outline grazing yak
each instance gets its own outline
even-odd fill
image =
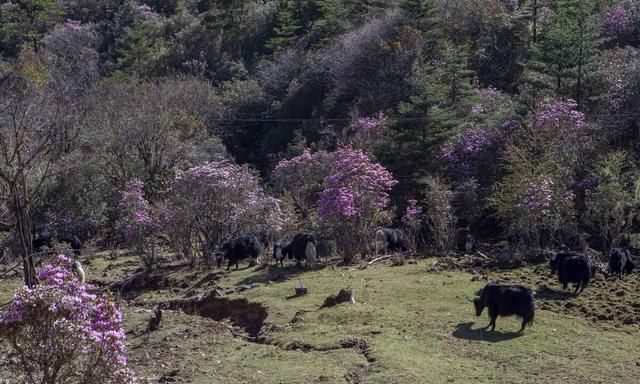
[[[287,245],[283,247],[280,243],[275,247],[279,247],[281,260],[287,257],[291,260],[295,259],[298,266],[304,258],[307,266],[311,266],[316,259],[317,252],[316,251],[316,239],[311,235],[299,233],[295,235],[292,241]],[[278,257],[278,251],[274,248],[274,257]]]
[[[255,236],[246,236],[226,241],[216,254],[218,268],[221,268],[226,258],[229,261],[226,270],[229,270],[232,264],[235,264],[236,268],[238,268],[238,261],[249,258],[256,259],[260,256],[262,249],[261,244]]]
[[[491,331],[495,331],[496,320],[498,316],[509,316],[516,315],[522,319],[521,333],[527,327],[533,324],[535,313],[534,295],[532,290],[526,287],[518,285],[502,285],[495,283],[488,283],[485,287],[480,290],[472,301],[476,311],[476,316],[481,316],[485,307],[488,308],[488,314],[491,321],[487,327],[491,327]]]
[[[376,254],[380,254],[380,250],[395,252],[403,252],[407,251],[407,242],[406,238],[404,234],[401,230],[392,228],[383,228],[376,231],[375,238]]]
[[[615,248],[611,250],[609,257],[608,270],[609,268],[609,274],[617,274],[621,280],[623,273],[630,274],[633,270],[635,268],[635,264],[632,259],[629,249],[625,248]]]
[[[44,246],[45,247],[53,248],[53,241],[56,240],[60,243],[66,243],[72,248],[75,255],[80,255],[80,251],[83,247],[83,243],[77,236],[73,235],[64,235],[66,236],[61,236],[56,239],[50,236],[45,236],[34,239],[32,243],[33,248],[35,252],[41,252]]]
[[[551,268],[551,273],[554,274],[557,272],[559,280],[563,285],[563,289],[567,289],[569,283],[574,283],[575,287],[574,295],[576,296],[584,290],[588,285],[593,273],[593,265],[590,259],[586,256],[573,252],[560,252],[550,259],[549,264]]]

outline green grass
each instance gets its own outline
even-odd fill
[[[260,287],[229,296],[262,303],[270,309],[264,333],[270,344],[258,344],[233,336],[227,328],[211,320],[174,311],[165,311],[161,329],[151,334],[148,341],[140,335],[150,314],[133,306],[125,307],[126,327],[131,333],[128,340],[132,366],[141,377],[153,382],[175,370],[180,381],[196,383],[344,383],[357,372],[363,383],[638,383],[640,379],[640,332],[636,326],[600,326],[581,317],[538,309],[533,327],[518,335],[520,323],[516,318],[498,318],[496,333],[481,329],[489,322],[485,314],[478,319],[464,295],[471,295],[485,283],[472,280],[470,274],[459,272],[428,272],[432,260],[396,267],[379,265],[365,269],[343,268],[304,271],[291,267],[287,269],[288,280],[266,284],[283,271],[273,267],[261,270],[245,268],[226,274],[212,284],[226,288],[259,281]],[[134,302],[149,308],[153,303],[183,297],[186,290],[168,289],[143,293]],[[356,304],[344,304],[331,308],[317,309],[328,295],[348,287],[355,290]],[[183,271],[171,272],[171,280],[195,283],[212,271]],[[368,359],[355,348],[341,348],[340,344],[349,339],[365,340],[369,346]],[[313,346],[317,350],[305,352],[283,348],[295,342]],[[298,298],[287,299],[298,285],[307,286],[310,294]],[[101,275],[98,269],[110,264],[95,260],[90,267],[89,278]],[[598,287],[590,287],[581,298],[568,300],[586,300],[596,295]],[[304,311],[301,321],[291,322],[297,312]],[[114,271],[108,276],[121,276]]]

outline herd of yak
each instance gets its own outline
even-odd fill
[[[504,285],[497,283],[489,283],[479,291],[474,299],[468,299],[474,303],[477,317],[487,308],[490,321],[489,326],[494,331],[497,317],[516,315],[522,319],[521,332],[533,323],[535,312],[534,292],[530,288],[520,285]],[[602,265],[594,264],[588,256],[576,252],[564,251],[556,254],[549,262],[552,274],[556,274],[564,289],[572,282],[575,287],[574,295],[580,294],[588,285],[590,280],[597,270],[602,269]],[[269,244],[267,237],[245,236],[225,242],[216,255],[218,267],[222,267],[224,260],[228,261],[227,271],[234,264],[238,268],[238,261],[248,258],[256,259]],[[299,266],[304,259],[309,266],[316,260],[316,241],[312,235],[298,233],[289,244],[277,242],[273,245],[273,257],[276,263],[283,267],[285,258],[296,261]],[[400,230],[388,228],[377,230],[375,238],[376,252],[382,250],[396,252],[403,252],[407,250],[406,239]],[[609,255],[609,273],[622,278],[622,274],[630,274],[635,266],[629,248],[614,248]]]
[[[477,317],[487,308],[490,321],[489,326],[493,332],[497,317],[515,315],[522,319],[521,333],[527,326],[532,325],[535,313],[534,293],[530,288],[520,285],[504,285],[497,283],[487,283],[476,295],[474,299],[467,298],[474,303]],[[554,255],[549,262],[552,274],[556,274],[564,289],[571,283],[575,286],[574,296],[580,294],[588,285],[590,280],[596,271],[605,269],[603,265],[593,263],[588,255],[569,251],[563,251]],[[259,238],[251,235],[225,241],[216,254],[218,269],[227,261],[227,271],[234,264],[238,269],[238,262],[245,259],[257,259],[270,244],[270,238],[264,235]],[[273,259],[283,268],[285,259],[295,260],[298,266],[304,260],[307,266],[312,266],[317,260],[316,241],[313,235],[298,233],[286,244],[277,241],[273,243]],[[407,251],[407,239],[399,229],[384,228],[376,231],[375,238],[376,254],[381,251],[402,252]],[[629,248],[615,248],[609,253],[608,272],[621,278],[625,274],[630,274],[635,267]],[[68,238],[63,238],[58,240],[66,242],[77,252],[83,245],[76,236]],[[84,281],[84,272],[76,260],[72,269]],[[50,244],[52,239],[44,239],[34,244],[35,248]],[[469,251],[475,241],[467,236],[466,250]]]

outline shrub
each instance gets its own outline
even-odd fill
[[[387,215],[384,210],[388,206],[390,201],[388,192],[397,184],[390,172],[368,155],[362,151],[346,145],[337,150],[333,174],[326,178],[324,187],[318,203],[318,212],[321,218],[329,228],[337,242],[338,249],[343,255],[345,261],[350,262],[356,253],[364,251],[374,228],[385,221]]]
[[[452,191],[439,178],[430,177],[424,180],[425,188],[423,194],[422,204],[425,208],[422,218],[422,224],[427,237],[433,248],[433,252],[439,256],[446,256],[455,241],[455,228],[456,220],[451,203],[453,196]]]
[[[6,311],[0,313],[0,335],[7,340],[19,359],[17,366],[12,367],[25,383],[115,383],[119,384],[136,382],[132,372],[126,368],[126,362],[124,341],[125,336],[122,326],[122,315],[109,295],[96,296],[88,293],[89,285],[80,284],[68,268],[70,259],[60,254],[54,264],[44,266],[38,276],[41,284],[31,289],[24,287],[17,290],[13,301]]]
[[[619,151],[610,153],[596,165],[597,181],[595,185],[589,183],[590,188],[586,190],[585,205],[585,210],[583,214],[583,221],[604,240],[608,249],[618,246],[623,234],[631,227],[633,220],[637,218],[640,212],[640,202],[636,193],[638,182],[637,175],[627,170],[630,163],[629,157],[625,152]]]
[[[224,240],[244,234],[278,231],[282,225],[282,216],[278,200],[265,194],[256,175],[246,167],[237,165],[225,160],[219,160],[206,163],[189,169],[180,173],[175,177],[167,191],[167,199],[162,206],[162,219],[166,231],[173,239],[178,251],[195,265],[197,254],[202,255],[207,262],[212,260],[213,252]]]
[[[145,184],[136,178],[127,182],[125,188],[121,193],[121,199],[119,205],[119,209],[121,217],[117,224],[117,226],[120,230],[126,244],[134,247],[141,258],[145,267],[150,268],[155,264],[155,251],[149,237],[158,230],[158,224],[152,213],[150,205],[144,195],[143,189]]]

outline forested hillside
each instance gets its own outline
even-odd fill
[[[390,221],[401,217],[409,199],[416,199],[433,226],[468,228],[481,237],[513,236],[527,243],[558,245],[573,240],[582,231],[599,236],[606,246],[619,241],[619,235],[630,227],[637,211],[636,170],[640,70],[640,5],[635,1],[504,0],[300,1],[60,1],[4,1],[0,10],[3,151],[2,187],[8,197],[16,187],[33,218],[34,226],[59,225],[83,227],[84,236],[110,235],[121,213],[117,209],[120,190],[132,179],[142,180],[147,200],[158,203],[175,173],[210,160],[225,158],[254,168],[269,185],[277,161],[301,154],[303,149],[331,152],[347,143],[372,155],[400,182],[393,188]],[[6,200],[6,223],[13,226],[15,209],[16,197]],[[433,198],[448,201],[440,210],[427,207]],[[294,207],[306,219],[310,207]]]

